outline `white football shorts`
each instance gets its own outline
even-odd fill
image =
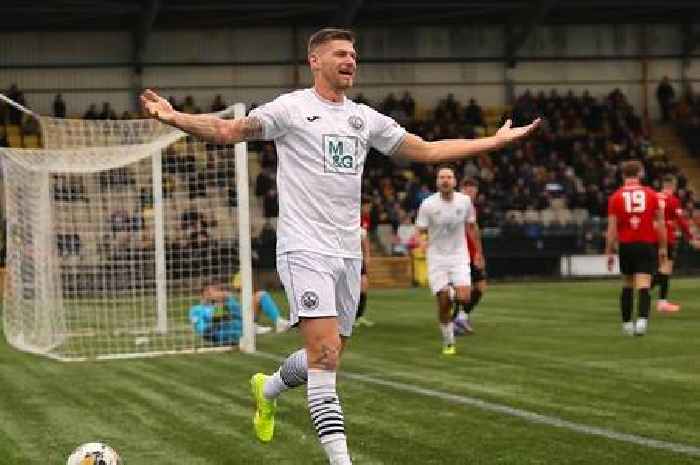
[[[305,251],[293,251],[277,255],[277,270],[286,293],[290,308],[289,320],[292,325],[298,324],[300,318],[337,317],[340,335],[345,336],[351,335],[359,301],[362,259],[336,257]]]
[[[428,277],[431,291],[434,295],[451,284],[455,287],[471,286],[471,280],[470,267],[469,263],[462,261],[458,261],[453,263],[439,263],[432,266],[429,262],[428,271]]]

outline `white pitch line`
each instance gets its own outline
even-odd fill
[[[409,393],[420,395],[453,403],[475,407],[482,410],[520,418],[529,422],[565,429],[579,433],[603,438],[686,455],[700,457],[700,447],[649,438],[632,434],[622,433],[608,429],[578,423],[551,416],[539,414],[532,412],[467,396],[454,394],[404,383],[386,380],[366,375],[344,371],[340,371],[339,376],[371,384],[382,386]],[[283,358],[276,355],[262,352],[255,352],[254,355],[282,362]]]

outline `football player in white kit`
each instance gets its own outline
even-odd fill
[[[437,297],[438,315],[443,341],[442,354],[453,356],[456,352],[454,341],[454,325],[452,319],[452,303],[450,297],[450,286],[454,289],[456,302],[462,305],[469,301],[471,281],[468,250],[465,238],[465,224],[475,225],[476,219],[475,211],[470,197],[455,190],[457,184],[454,168],[447,166],[440,166],[437,171],[437,192],[424,200],[419,207],[416,224],[421,234],[427,234],[427,253],[428,277],[431,291]]]
[[[207,141],[220,144],[254,140],[275,140],[278,156],[277,188],[279,195],[277,269],[288,296],[291,322],[300,328],[304,347],[290,355],[273,375],[256,374],[250,379],[256,406],[253,422],[256,436],[265,443],[273,438],[276,399],[284,390],[306,384],[309,412],[318,437],[332,465],[351,465],[345,433],[343,414],[336,390],[336,373],[342,351],[351,333],[359,298],[361,262],[360,227],[361,177],[369,148],[373,147],[388,156],[397,156],[423,163],[457,160],[496,150],[525,137],[538,127],[539,119],[525,127],[513,128],[509,120],[494,136],[471,140],[458,139],[429,142],[409,133],[390,118],[363,104],[356,104],[344,95],[352,87],[357,69],[354,33],[348,30],[324,29],[312,34],[308,44],[308,60],[314,80],[313,87],[284,94],[252,111],[247,117],[225,120],[212,115],[189,115],[174,110],[166,100],[147,89],[140,98],[147,115]]]

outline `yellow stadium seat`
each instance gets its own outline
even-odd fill
[[[25,135],[23,138],[23,146],[26,148],[34,149],[36,148],[40,148],[40,141],[39,136],[35,134],[30,134],[32,135]]]
[[[7,140],[9,147],[16,148],[22,148],[22,139],[21,135],[12,135],[8,134],[7,139]]]
[[[21,127],[18,125],[14,125],[10,124],[6,126],[6,134],[8,138],[14,136],[20,136],[21,138]]]
[[[419,121],[425,121],[431,119],[433,115],[433,110],[432,108],[424,107],[417,106],[415,109],[415,119]]]

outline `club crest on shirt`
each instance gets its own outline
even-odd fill
[[[319,303],[319,297],[317,293],[313,291],[307,291],[302,294],[301,298],[301,302],[304,307],[309,310],[314,310],[318,307]]]
[[[359,131],[364,127],[364,122],[360,117],[353,115],[348,118],[348,122],[349,124],[354,130]]]

